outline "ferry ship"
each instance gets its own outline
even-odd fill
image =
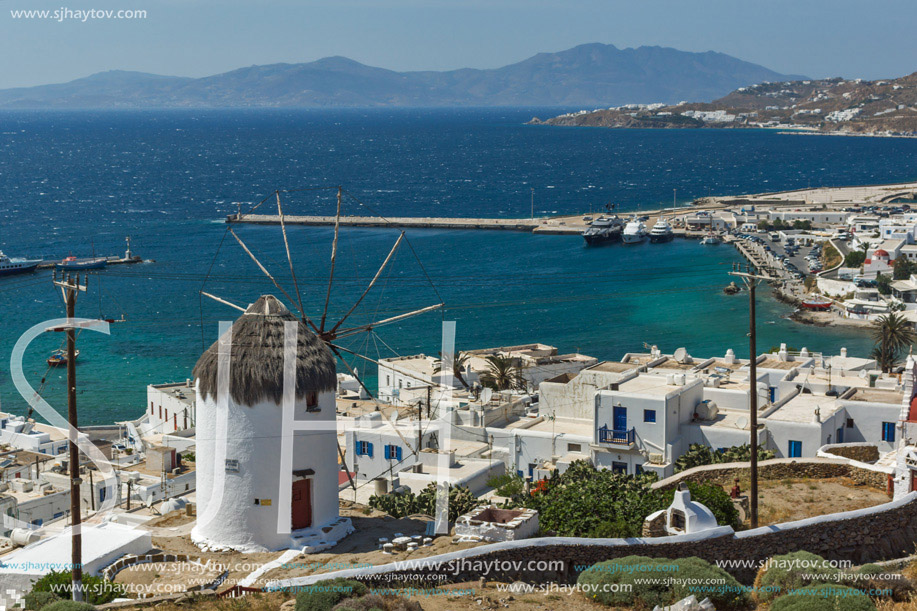
[[[625,226],[622,236],[623,243],[628,244],[633,244],[642,242],[645,240],[647,233],[645,223],[636,218],[635,218]]]
[[[672,228],[667,221],[662,218],[660,218],[653,226],[649,233],[649,239],[651,243],[663,243],[671,241],[674,237],[674,233]]]
[[[623,222],[616,216],[610,218],[602,216],[593,221],[589,228],[583,231],[582,235],[587,245],[595,245],[620,241],[623,228]]]
[[[20,258],[10,258],[0,250],[0,276],[12,275],[33,272],[42,261],[40,260],[32,260]]]

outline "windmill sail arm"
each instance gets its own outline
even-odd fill
[[[345,352],[359,358],[382,367],[391,367],[391,366],[369,357],[339,345],[328,343],[328,346],[340,356],[339,351]],[[430,381],[401,370],[399,368],[398,374],[421,382],[425,385],[441,388],[445,388],[443,385],[435,382],[431,383]],[[344,365],[347,365],[346,360]]]
[[[330,332],[333,334],[341,325],[353,312],[360,304],[376,283],[384,270],[387,266],[400,245],[405,235],[405,231],[402,231],[388,255],[385,259],[373,278],[367,287],[347,313],[334,325]]]
[[[337,333],[334,337],[342,337],[369,330],[384,325],[393,323],[398,321],[442,308],[446,304],[440,303],[434,305],[371,323],[347,329]]]
[[[246,309],[221,298],[211,294],[204,291],[200,291],[200,294],[213,300],[243,312],[247,311]]]
[[[262,271],[272,282],[276,288],[280,290],[283,294],[291,303],[295,303],[293,299],[290,296],[282,287],[245,244],[230,227],[229,231],[244,250]]]

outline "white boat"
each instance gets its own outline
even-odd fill
[[[33,260],[18,258],[10,258],[0,251],[0,276],[28,273],[34,271],[42,261],[40,260]]]
[[[665,219],[660,218],[649,232],[649,238],[651,243],[662,243],[671,241],[674,237],[673,229]]]
[[[633,244],[642,242],[646,239],[647,233],[646,227],[644,223],[635,217],[634,219],[625,226],[622,236],[623,243],[628,244]]]
[[[716,245],[721,243],[721,239],[716,234],[710,233],[703,238],[700,243],[703,245]]]

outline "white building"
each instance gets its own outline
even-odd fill
[[[338,517],[338,467],[335,394],[337,384],[334,357],[326,345],[273,296],[263,296],[246,310],[229,331],[204,353],[193,370],[196,379],[197,469],[197,522],[191,534],[194,542],[205,549],[236,549],[244,552],[296,548],[311,551],[325,549],[353,530],[348,519]],[[284,401],[284,367],[293,374],[290,403]],[[284,354],[287,349],[296,354],[295,363],[285,363]],[[286,346],[288,327],[294,334],[296,345]],[[224,350],[224,366],[220,365],[221,342]]]

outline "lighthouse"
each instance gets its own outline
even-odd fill
[[[327,549],[353,530],[349,519],[338,516],[339,471],[336,426],[336,369],[334,357],[325,343],[275,297],[263,295],[241,315],[200,358],[192,371],[196,381],[197,522],[191,533],[192,540],[205,550],[236,550],[246,552],[287,549],[311,552]]]

